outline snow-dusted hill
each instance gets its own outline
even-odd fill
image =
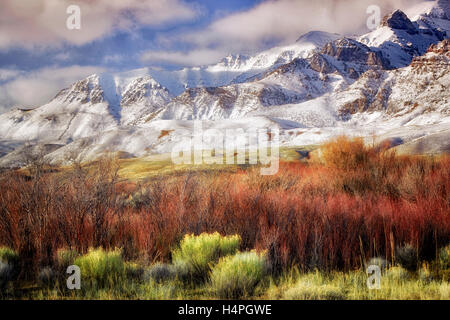
[[[315,144],[340,134],[392,140],[400,152],[448,152],[450,137],[450,74],[449,7],[447,1],[428,2],[411,9],[408,16],[399,10],[385,17],[379,28],[356,39],[352,39],[322,32],[310,32],[300,37],[294,44],[270,49],[253,56],[231,55],[214,65],[171,71],[156,71],[148,68],[121,73],[92,75],[75,83],[57,94],[49,103],[35,109],[19,108],[0,115],[0,166],[23,166],[23,156],[31,146],[38,145],[50,162],[60,163],[75,155],[85,160],[94,159],[106,151],[119,151],[130,157],[139,157],[151,154],[170,152],[193,127],[193,120],[203,120],[204,129],[251,128],[279,128],[281,145],[292,146]]]

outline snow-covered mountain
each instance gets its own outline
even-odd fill
[[[292,128],[285,131],[284,142],[288,145],[301,145],[314,144],[325,140],[337,134],[344,133],[348,135],[371,136],[376,135],[381,139],[391,139],[399,142],[406,143],[432,135],[440,135],[440,149],[433,145],[437,150],[450,152],[450,95],[449,91],[450,81],[450,41],[447,39],[430,47],[426,55],[415,57],[410,66],[393,70],[386,70],[379,68],[372,68],[365,72],[355,81],[344,89],[328,93],[314,99],[295,104],[288,104],[254,112],[250,112],[247,116],[251,117],[262,116],[281,122],[289,120]],[[422,145],[423,152],[427,152],[427,145]]]
[[[410,66],[390,71],[374,70],[367,72],[356,82],[345,90],[336,94],[335,98],[340,107],[339,111],[342,116],[363,112],[383,111],[386,116],[404,114],[410,114],[411,121],[415,122],[424,115],[429,121],[433,121],[429,115],[434,112],[440,112],[444,114],[450,114],[449,88],[450,82],[450,40],[446,39],[439,43],[431,46],[425,55],[414,58]]]
[[[7,140],[29,140],[68,141],[93,135],[100,131],[105,131],[116,129],[121,126],[133,125],[142,120],[142,118],[160,108],[170,101],[171,97],[169,92],[146,73],[146,69],[116,74],[95,74],[76,82],[68,88],[62,90],[47,104],[35,109],[16,109],[0,115],[0,138]]]
[[[328,43],[319,51],[312,52],[307,58],[298,58],[273,70],[261,73],[258,78],[247,82],[220,87],[189,89],[169,103],[157,117],[161,119],[169,119],[190,120],[197,119],[204,120],[237,119],[245,116],[249,113],[264,109],[269,107],[302,102],[345,88],[367,70],[372,69],[386,68],[390,65],[379,52],[373,51],[367,46],[349,38],[342,38]]]
[[[450,27],[449,1],[428,1],[411,9],[408,15],[398,10],[386,16],[378,29],[357,38],[348,38],[322,32],[311,32],[302,36],[293,44],[264,51],[253,56],[231,55],[214,65],[171,71],[157,71],[146,68],[127,72],[92,75],[75,83],[57,94],[49,103],[35,109],[19,108],[0,115],[0,166],[18,166],[23,164],[23,154],[29,143],[40,145],[49,160],[56,163],[63,162],[74,154],[86,160],[95,158],[106,151],[120,151],[130,157],[169,152],[193,126],[193,120],[203,120],[205,129],[248,128],[279,127],[282,145],[296,146],[319,143],[339,133],[393,140],[401,152],[450,152]]]
[[[380,50],[383,54],[390,62],[393,68],[405,67],[410,64],[414,56],[418,56],[425,53],[429,46],[450,36],[450,8],[448,0],[440,0],[433,2],[427,1],[419,4],[409,10],[409,18],[403,11],[397,10],[387,16],[383,19],[380,27],[373,31],[358,38],[359,41],[374,49]]]
[[[297,58],[302,57],[304,58],[327,43],[338,38],[340,35],[317,31],[312,31],[298,38],[294,44],[272,48],[251,56],[239,54],[229,55],[216,64],[197,67],[184,68],[181,70],[172,71],[160,70],[149,70],[150,75],[167,88],[174,94],[179,95],[188,88],[205,87],[215,87],[227,85],[233,83],[239,83],[247,81],[248,79],[268,70],[272,70]]]

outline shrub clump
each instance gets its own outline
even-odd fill
[[[98,249],[90,249],[88,253],[78,258],[74,262],[74,264],[80,267],[82,283],[87,281],[89,283],[94,286],[103,287],[112,286],[124,278],[126,274],[126,267],[121,255],[121,251],[119,250],[110,251],[108,252],[100,248]]]
[[[299,281],[292,287],[286,290],[283,295],[283,299],[290,300],[345,300],[346,298],[345,291],[341,288],[333,285],[325,284],[319,285],[311,282],[305,281]]]
[[[211,287],[213,292],[220,298],[240,298],[248,295],[252,295],[256,287],[263,279],[267,272],[268,268],[267,260],[264,253],[257,253],[255,250],[250,252],[240,252],[235,255],[221,258],[218,264],[211,270]]]
[[[421,282],[426,284],[431,283],[434,279],[434,277],[432,271],[429,266],[428,264],[424,263],[418,272],[418,277]]]
[[[439,250],[439,269],[443,270],[450,269],[450,245],[449,245],[445,247],[444,247]]]
[[[386,270],[385,277],[381,278],[389,281],[398,282],[403,282],[411,278],[411,274],[404,268],[400,266],[393,266]]]
[[[450,279],[450,245],[449,245],[445,247],[444,247],[439,250],[439,256],[438,263],[437,261],[439,271],[444,281],[449,281]]]
[[[13,268],[7,263],[0,261],[0,291],[4,291],[8,285],[9,282],[13,280]]]
[[[168,264],[161,263],[157,263],[153,265],[150,268],[144,272],[144,280],[148,282],[151,278],[152,279],[157,283],[161,283],[165,281],[174,279],[177,275],[177,271],[175,267],[175,266]]]
[[[57,278],[56,274],[51,267],[45,267],[39,272],[38,277],[38,282],[41,286],[46,287],[50,287],[56,284],[57,280]]]
[[[345,136],[341,136],[324,144],[321,148],[323,160],[324,160],[326,165],[338,169],[345,170],[349,170],[357,168],[366,167],[369,163],[371,151],[366,147],[362,138],[355,138],[351,139]]]
[[[0,247],[0,261],[4,262],[2,263],[7,263],[13,267],[18,266],[19,259],[19,255],[13,250],[7,247]]]
[[[79,255],[78,255],[77,251],[76,251],[72,249],[60,248],[62,249],[57,250],[56,255],[57,263],[60,268],[64,268],[65,269],[69,266],[73,264],[75,260]]]
[[[409,244],[407,245],[402,247],[398,247],[396,251],[396,261],[404,268],[410,271],[413,271],[417,269],[418,262],[417,253],[416,249],[410,245]]]
[[[174,265],[180,265],[185,267],[190,275],[195,280],[206,280],[207,277],[212,265],[217,262],[219,258],[236,253],[239,248],[241,239],[239,235],[225,236],[221,236],[218,232],[212,233],[214,234],[203,233],[198,236],[190,235],[185,235],[181,242],[179,247],[172,252],[172,258]]]
[[[135,263],[127,263],[126,266],[126,275],[127,279],[136,280],[140,281],[144,279],[145,271],[144,265],[143,267],[142,265]]]
[[[19,259],[19,255],[13,250],[9,248],[5,247],[0,247],[0,288],[2,291],[5,290],[9,283],[14,280],[18,273]]]

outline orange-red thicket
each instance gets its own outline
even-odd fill
[[[61,173],[43,173],[38,176],[27,176],[14,172],[4,172],[0,179],[0,243],[18,250],[27,268],[53,264],[56,250],[63,247],[85,252],[89,247],[122,248],[127,259],[170,260],[170,251],[185,234],[217,231],[223,234],[240,234],[243,248],[267,249],[274,271],[295,264],[302,268],[349,269],[358,267],[371,256],[383,256],[390,260],[394,258],[394,251],[397,246],[409,244],[416,248],[421,259],[432,259],[438,248],[450,242],[450,158],[401,157],[384,150],[364,149],[363,155],[351,155],[337,152],[331,153],[325,148],[324,164],[308,164],[297,162],[281,163],[279,174],[272,176],[260,176],[257,168],[232,172],[189,173],[153,179],[144,183],[118,182],[114,170],[108,165],[99,165],[97,170],[79,168]],[[351,166],[342,161],[342,157],[350,159]],[[346,149],[352,154],[354,145]]]

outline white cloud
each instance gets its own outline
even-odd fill
[[[65,62],[66,62],[70,61],[71,57],[71,56],[70,52],[64,51],[65,52],[61,52],[55,55],[54,58],[56,61]]]
[[[142,56],[143,61],[150,62],[160,61],[186,65],[204,64],[210,62],[215,62],[228,53],[250,53],[262,49],[269,43],[278,43],[282,44],[294,42],[300,35],[313,30],[317,30],[343,34],[352,34],[366,31],[366,22],[369,16],[366,12],[369,5],[378,4],[384,14],[397,9],[406,9],[423,0],[275,0],[270,0],[261,3],[248,10],[231,14],[215,21],[202,30],[176,35],[172,37],[162,36],[160,42],[165,46],[182,42],[189,44],[194,50],[187,52],[147,52]],[[211,53],[210,57],[207,53]]]
[[[0,82],[7,81],[12,79],[16,77],[21,73],[19,70],[9,69],[1,69],[0,67]]]
[[[198,45],[213,45],[230,46],[239,49],[258,46],[266,41],[274,40],[283,41],[293,41],[302,34],[312,30],[320,30],[344,34],[356,32],[362,29],[368,17],[366,10],[369,5],[376,4],[380,6],[385,13],[394,9],[404,9],[421,0],[318,0],[314,1],[306,0],[279,0],[275,1],[266,1],[247,11],[230,15],[214,22],[204,31],[189,35],[183,36],[184,39]]]
[[[153,26],[195,18],[198,12],[194,6],[186,4],[181,0],[74,0],[2,0],[0,15],[0,50],[14,46],[30,47],[39,46],[55,46],[65,42],[77,45],[88,43],[105,35],[116,29],[129,30],[133,29],[136,24]],[[69,16],[66,12],[67,7],[74,4],[79,5],[81,9],[81,30],[69,30],[66,26],[66,21]]]
[[[16,70],[0,70],[0,74],[7,74],[6,71],[12,75],[6,83],[0,85],[0,111],[5,111],[14,106],[39,106],[48,102],[56,95],[58,91],[68,86],[74,82],[92,74],[106,71],[102,68],[97,67],[75,66],[62,68],[50,67],[31,72]]]
[[[165,63],[186,66],[192,66],[205,65],[209,64],[214,63],[223,58],[226,53],[220,49],[216,50],[210,49],[202,49],[198,50],[194,50],[187,52],[177,52],[155,51],[148,51],[141,55],[141,61],[145,63]]]

